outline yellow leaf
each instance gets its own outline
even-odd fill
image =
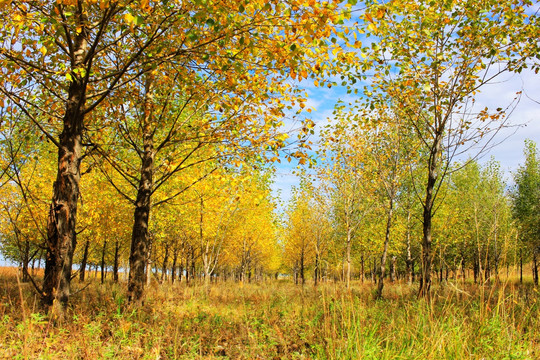
[[[127,22],[132,23],[133,23],[135,18],[130,13],[126,13],[124,16],[124,18]]]

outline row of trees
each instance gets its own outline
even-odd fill
[[[189,190],[169,201],[153,207],[153,220],[149,226],[150,248],[147,255],[149,263],[145,268],[145,281],[149,281],[154,275],[160,281],[166,280],[177,281],[184,277],[187,281],[196,278],[208,281],[213,277],[218,276],[246,281],[253,276],[273,274],[279,272],[281,254],[277,242],[277,220],[274,213],[275,202],[270,189],[271,180],[270,173],[251,169],[238,170],[222,168],[214,171],[203,180],[193,184]],[[80,245],[74,255],[77,272],[73,274],[82,282],[87,278],[87,270],[93,265],[103,282],[109,273],[116,282],[129,268],[129,261],[132,230],[132,207],[111,184],[110,174],[95,168],[85,169],[81,184],[83,193],[95,195],[83,197],[80,206],[81,219],[78,226],[78,237]],[[23,281],[31,281],[31,268],[39,267],[46,254],[46,248],[42,245],[46,239],[46,211],[49,196],[48,179],[54,175],[51,163],[43,160],[54,157],[54,149],[45,142],[39,157],[26,158],[24,162],[13,164],[9,170],[14,179],[21,179],[21,183],[12,181],[3,186],[1,205],[5,215],[1,217],[2,251],[4,257],[21,265]],[[192,183],[209,169],[193,168],[175,181],[187,181]],[[172,181],[169,185],[175,187]]]
[[[172,200],[218,168],[247,163],[262,156],[275,156],[285,143],[280,129],[286,108],[305,103],[304,95],[286,80],[306,74],[312,63],[323,63],[327,57],[327,46],[324,40],[313,46],[315,39],[325,39],[331,25],[344,16],[336,11],[337,4],[309,2],[253,1],[244,4],[233,1],[60,0],[39,2],[20,0],[1,1],[0,13],[5,20],[0,27],[0,80],[2,122],[15,132],[38,133],[57,148],[57,156],[52,201],[46,211],[46,230],[41,229],[46,261],[43,285],[37,287],[44,303],[61,316],[71,293],[72,267],[80,224],[79,201],[92,195],[82,193],[81,175],[97,166],[113,186],[133,207],[129,268],[128,294],[132,301],[141,301],[143,297],[145,273],[151,241],[149,220],[151,206]],[[191,168],[198,168],[199,177],[170,185],[170,181]],[[12,158],[7,158],[3,171],[2,184],[12,183]]]
[[[348,287],[352,277],[363,281],[368,277],[378,284],[378,296],[382,296],[383,285],[386,277],[393,281],[400,277],[411,284],[416,277],[421,281],[422,263],[422,217],[422,205],[419,201],[409,174],[399,180],[391,171],[395,169],[395,161],[382,170],[380,162],[368,162],[371,157],[379,155],[369,142],[362,142],[363,147],[356,147],[354,153],[367,159],[358,166],[357,159],[348,159],[348,169],[336,168],[336,161],[329,162],[316,177],[304,174],[287,211],[283,265],[302,284],[309,275],[317,283],[321,278],[345,281]],[[526,162],[514,174],[514,185],[509,187],[499,164],[493,159],[483,165],[471,159],[464,163],[455,163],[450,167],[448,179],[439,191],[441,195],[433,220],[432,276],[442,281],[472,278],[475,283],[485,283],[509,274],[509,268],[519,268],[521,281],[523,280],[523,264],[532,261],[533,282],[538,286],[538,269],[537,260],[540,243],[538,232],[538,214],[540,183],[539,154],[533,142],[527,141],[525,150]],[[394,179],[395,191],[388,191],[388,183],[379,179],[382,174],[391,175],[388,179]],[[352,136],[347,143],[348,147],[358,145],[352,142]],[[413,172],[413,176],[421,176],[421,171]],[[338,175],[328,176],[329,171]]]

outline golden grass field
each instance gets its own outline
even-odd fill
[[[325,283],[317,287],[308,284],[303,288],[282,279],[244,285],[231,282],[212,284],[207,288],[201,284],[151,284],[143,307],[136,308],[126,302],[124,284],[92,282],[87,288],[72,297],[66,321],[55,325],[39,309],[39,302],[30,285],[17,283],[16,268],[1,268],[0,276],[0,358],[11,359],[540,359],[540,295],[530,282],[520,285],[513,279],[496,284],[477,286],[460,282],[435,285],[432,299],[428,301],[416,299],[416,287],[400,283],[386,285],[383,300],[374,300],[372,283],[355,283],[349,292],[340,283]],[[74,280],[74,292],[84,286]]]

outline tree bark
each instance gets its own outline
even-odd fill
[[[532,270],[533,276],[533,282],[535,286],[538,286],[539,281],[538,276],[539,276],[538,271],[537,256],[537,252],[535,248],[533,251],[533,262],[532,266],[533,266]]]
[[[118,240],[115,243],[114,263],[113,266],[113,279],[114,283],[118,283],[119,279],[119,274],[118,276],[119,268],[119,256],[120,244]]]
[[[175,247],[173,253],[173,260],[171,268],[171,282],[173,285],[176,279],[176,272],[178,257],[178,251],[177,247]]]
[[[143,152],[140,154],[141,162],[139,185],[135,204],[133,229],[129,262],[130,269],[128,283],[128,301],[141,302],[144,296],[145,278],[145,267],[148,261],[148,255],[150,244],[150,238],[148,229],[151,205],[151,197],[153,185],[153,170],[155,154],[152,126],[153,118],[153,79],[150,73],[146,78],[145,84],[144,109],[144,115],[142,127],[143,131]]]
[[[70,290],[73,256],[76,245],[76,228],[77,206],[80,191],[79,186],[80,180],[81,142],[84,125],[84,108],[86,101],[86,78],[79,72],[71,71],[71,81],[69,85],[65,112],[63,118],[63,129],[58,141],[58,166],[56,179],[53,186],[53,195],[49,211],[47,227],[47,248],[43,286],[42,302],[46,306],[54,306],[52,310],[54,315],[62,318],[70,295]],[[80,7],[76,7],[74,17],[80,29],[73,37],[73,47],[72,70],[85,68],[84,62],[88,46],[87,41],[87,20]]]
[[[105,279],[105,268],[106,264],[105,263],[105,259],[107,244],[107,240],[105,240],[103,244],[102,250],[101,265],[101,284],[103,284]]]
[[[87,240],[85,244],[83,255],[83,257],[81,263],[79,278],[80,282],[83,282],[85,279],[85,274],[88,258],[89,245],[89,241]]]
[[[422,265],[419,292],[419,296],[424,297],[429,297],[431,286],[431,268],[432,229],[432,225],[433,209],[435,196],[434,191],[438,176],[439,160],[441,150],[442,130],[436,128],[434,143],[430,151],[428,166],[428,177],[426,185],[426,194],[423,206],[423,228],[422,251]]]

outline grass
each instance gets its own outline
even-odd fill
[[[37,309],[37,299],[27,284],[18,284],[12,271],[0,275],[0,358],[19,359],[293,359],[540,359],[540,294],[529,284],[519,286],[511,284],[486,287],[458,284],[435,286],[433,298],[429,301],[416,299],[414,288],[403,284],[390,284],[386,287],[384,300],[374,301],[372,284],[355,283],[350,293],[339,284],[324,284],[316,288],[308,285],[303,289],[285,281],[271,281],[259,284],[219,283],[210,287],[177,285],[154,285],[149,289],[144,307],[136,308],[126,303],[124,286],[110,283],[91,285],[73,298],[67,315],[70,321],[55,327]]]

